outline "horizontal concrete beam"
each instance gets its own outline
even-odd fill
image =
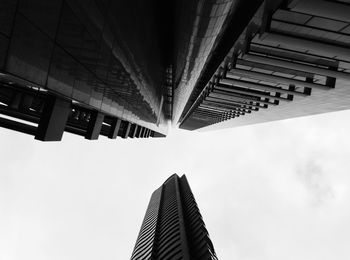
[[[248,88],[252,88],[267,91],[272,91],[281,93],[286,94],[290,94],[298,96],[306,96],[308,95],[304,93],[291,90],[283,89],[279,87],[267,86],[269,85],[264,84],[249,82],[235,79],[231,78],[225,78],[220,80],[220,83],[227,85],[235,85]]]
[[[252,78],[265,81],[284,84],[291,85],[302,86],[311,88],[315,88],[323,90],[328,90],[333,89],[327,86],[313,83],[309,82],[292,79],[278,76],[251,71],[234,68],[230,70],[227,74],[228,77],[233,77],[238,76]]]
[[[350,49],[343,47],[331,44],[329,44],[313,40],[306,39],[287,35],[271,32],[267,32],[262,34],[261,39],[265,42],[275,44],[281,44],[289,47],[293,49],[297,49],[300,48],[312,51],[315,51],[319,53],[325,53],[333,55],[331,56],[336,56],[340,59],[350,60]]]
[[[249,95],[252,96],[268,98],[277,100],[290,102],[292,100],[285,98],[284,98],[277,96],[271,95],[265,92],[266,93],[255,93],[248,89],[240,88],[242,89],[233,88],[228,85],[224,84],[219,84],[214,88],[221,90],[227,91],[232,93],[236,93]]]
[[[313,66],[306,65],[289,61],[281,60],[273,58],[268,57],[249,54],[244,54],[244,58],[250,61],[267,64],[296,70],[305,71],[315,74],[320,75],[336,78],[339,78],[350,81],[350,74],[339,71],[332,70]]]

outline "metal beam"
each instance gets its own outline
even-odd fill
[[[27,134],[31,135],[35,135],[37,128],[34,126],[26,124],[0,117],[0,127],[3,127],[12,130]]]

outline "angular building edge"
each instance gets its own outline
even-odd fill
[[[188,260],[205,259],[216,260],[217,258],[213,246],[199,210],[185,175],[180,178],[177,174],[173,174],[152,194],[131,258],[131,260],[142,259],[183,259]]]

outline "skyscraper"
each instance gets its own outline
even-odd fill
[[[113,139],[118,136],[123,138],[162,137],[167,133],[167,118],[170,112],[171,94],[167,88],[170,83],[171,67],[166,54],[171,52],[161,42],[168,38],[168,20],[163,18],[165,13],[162,2],[157,0],[146,1],[140,0],[132,1],[84,0],[5,0],[0,3],[0,126],[31,135],[42,141],[60,141],[63,133],[67,132],[82,136],[90,140],[96,140],[101,135]]]
[[[167,2],[159,0],[112,1],[108,0],[7,0],[0,3],[0,126],[35,136],[40,141],[59,141],[67,131],[95,141],[101,135],[111,138],[163,137],[167,134],[169,122],[183,129],[194,130],[202,128],[213,129],[250,124],[320,113],[349,109],[350,91],[350,0],[180,0]]]
[[[197,81],[190,97],[179,119],[180,128],[191,130],[202,128],[209,130],[251,124],[341,110],[350,109],[350,0],[268,0],[264,1],[245,1],[249,7],[240,2],[235,8],[241,10],[230,15],[234,22],[244,13],[250,19],[246,21],[242,20],[222,31],[223,35],[218,43],[217,53],[215,61],[207,64],[207,73],[202,69],[202,80]],[[226,33],[230,33],[230,37],[226,37]]]
[[[178,175],[174,174],[166,180],[162,186],[153,192],[141,227],[131,259],[133,260],[148,259],[161,260],[166,259],[173,260],[177,259],[192,260],[217,260],[215,252],[197,205],[185,175],[180,178]]]

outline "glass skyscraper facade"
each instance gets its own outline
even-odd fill
[[[200,129],[217,129],[296,117],[341,110],[350,109],[350,17],[350,1],[302,0],[276,1],[261,1],[255,11],[253,5],[249,8],[253,12],[240,33],[239,23],[233,27],[239,35],[226,41],[221,40],[222,44],[228,44],[227,52],[216,65],[215,72],[206,75],[210,78],[199,85],[179,119],[180,128],[191,130]],[[241,12],[247,14],[247,10]]]
[[[163,98],[167,81],[167,69],[171,67],[161,48],[161,40],[166,37],[163,29],[156,26],[163,13],[156,9],[157,1],[137,1],[133,3],[125,1],[90,1],[56,0],[45,1],[39,0],[0,0],[0,85],[0,111],[7,116],[0,119],[1,126],[33,135],[38,139],[46,141],[53,140],[60,140],[64,131],[84,136],[88,139],[95,139],[100,134],[112,137],[137,137],[164,136],[167,132],[167,121],[163,109],[168,101]],[[130,18],[131,15],[138,18],[137,22]]]
[[[61,140],[63,133],[68,132],[83,136],[87,139],[96,139],[101,135],[111,138],[122,137],[165,137],[170,125],[188,130],[224,128],[314,114],[349,109],[350,49],[350,0],[212,0],[208,1],[194,0],[163,1],[157,0],[114,1],[110,0],[2,0],[0,6],[0,126],[32,135],[37,139],[45,141]]]

